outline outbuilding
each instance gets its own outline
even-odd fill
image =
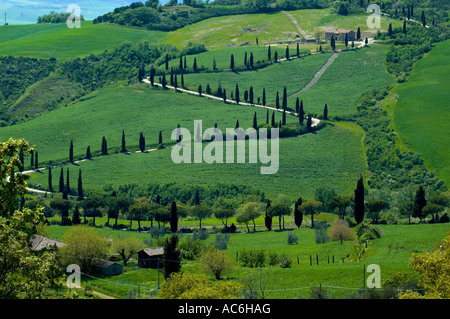
[[[138,266],[142,268],[151,268],[155,269],[159,267],[159,268],[163,268],[163,263],[161,262],[163,258],[164,252],[164,248],[162,247],[156,247],[152,248],[145,248],[138,252]]]

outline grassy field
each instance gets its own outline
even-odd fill
[[[309,112],[321,114],[324,106],[327,103],[330,116],[351,114],[356,112],[355,103],[363,94],[373,90],[386,87],[395,82],[395,78],[387,72],[384,63],[386,51],[389,47],[382,45],[373,45],[369,48],[365,48],[352,51],[345,51],[341,52],[334,62],[325,72],[315,85],[309,89],[295,96],[290,97],[288,100],[289,105],[292,105],[297,97],[304,101],[305,109]]]
[[[193,89],[197,88],[201,84],[203,88],[209,83],[213,90],[216,90],[220,81],[222,88],[226,89],[228,95],[235,90],[236,82],[239,86],[240,94],[240,99],[243,100],[243,96],[244,90],[249,90],[249,86],[253,86],[255,94],[255,103],[258,97],[262,97],[263,88],[266,88],[266,95],[267,105],[275,107],[276,93],[278,90],[281,105],[282,96],[285,85],[288,95],[298,92],[312,80],[314,76],[331,57],[331,53],[325,53],[308,56],[298,59],[276,63],[262,69],[252,71],[234,72],[207,73],[189,74],[185,75],[185,85]],[[295,110],[295,101],[290,101],[288,107]],[[305,112],[310,110],[305,106]]]
[[[202,21],[172,32],[163,42],[168,43],[181,47],[185,46],[189,41],[194,41],[206,44],[208,48],[232,46],[238,46],[247,43],[254,44],[257,37],[260,44],[265,44],[271,42],[275,43],[281,41],[294,41],[297,34],[301,35],[292,21],[282,12],[267,14],[254,14],[242,16],[227,16],[214,18]],[[359,26],[361,28],[363,37],[372,35],[378,31],[369,29],[366,22],[368,15],[364,14],[360,15],[339,16],[335,14],[331,14],[331,9],[326,9],[302,10],[289,11],[289,14],[296,19],[300,27],[308,36],[313,37],[317,31],[322,32],[322,41],[324,38],[324,32],[331,29],[350,29],[356,31]],[[382,17],[380,31],[386,31],[390,22],[395,27],[401,26],[402,22],[398,20]]]
[[[310,287],[322,285],[333,297],[345,297],[357,292],[363,287],[364,269],[370,264],[380,265],[382,282],[388,278],[392,271],[408,271],[408,265],[411,254],[434,250],[436,242],[443,239],[449,230],[448,224],[419,224],[415,225],[379,225],[383,234],[382,238],[372,241],[366,250],[365,257],[356,262],[341,262],[352,250],[353,242],[349,241],[342,243],[331,241],[324,244],[316,244],[314,240],[314,230],[308,227],[287,231],[259,231],[255,233],[238,233],[230,235],[227,253],[234,262],[232,269],[226,278],[242,282],[244,276],[250,273],[261,274],[268,298],[309,298]],[[151,269],[141,269],[131,266],[125,268],[126,272],[119,276],[104,278],[85,278],[82,284],[88,284],[96,290],[118,297],[125,298],[129,290],[140,289],[142,297],[155,297],[157,285],[157,270]],[[249,248],[264,249],[266,253],[272,251],[279,255],[286,254],[293,260],[291,268],[280,268],[276,266],[254,269],[242,267],[236,260],[236,254],[243,250]],[[188,271],[192,273],[198,273],[202,272],[200,263],[195,260],[182,262],[182,271]],[[122,237],[135,232],[117,231],[101,228],[95,228],[102,236],[109,235],[114,238]],[[50,236],[63,233],[70,227],[49,226]],[[287,235],[291,231],[298,237],[298,245],[287,245]],[[206,242],[210,243],[214,242],[215,235],[210,235]],[[150,234],[139,234],[141,239],[148,238]],[[316,253],[319,258],[319,265],[316,264]],[[314,261],[311,267],[310,263],[310,255]],[[182,235],[182,241],[190,235]],[[161,274],[160,283],[164,282]],[[333,264],[333,255],[335,260]]]
[[[450,142],[450,112],[448,106],[450,95],[448,85],[450,68],[448,62],[448,57],[450,53],[450,40],[436,45],[428,55],[416,64],[407,82],[398,85],[395,90],[398,95],[398,99],[394,114],[394,124],[403,143],[412,150],[421,154],[427,168],[433,171],[448,184],[450,183],[450,168],[448,164],[450,160],[450,152],[448,146]]]
[[[216,122],[219,128],[234,128],[238,118],[241,127],[246,128],[251,127],[255,110],[261,123],[266,120],[266,109],[246,106],[237,106],[182,93],[151,88],[147,83],[128,87],[117,87],[111,86],[95,92],[85,97],[79,102],[51,112],[25,123],[8,127],[0,128],[0,140],[6,140],[9,136],[23,137],[36,146],[41,162],[60,160],[67,160],[70,141],[74,141],[74,157],[85,155],[87,146],[91,147],[91,152],[100,151],[103,136],[107,138],[109,148],[119,148],[121,144],[122,129],[126,132],[128,146],[137,149],[140,131],[146,138],[147,147],[157,144],[159,131],[162,131],[164,143],[170,142],[172,132],[178,124],[193,131],[193,120],[202,120],[204,129],[213,127]],[[288,123],[298,121],[294,116],[287,116]],[[277,121],[281,120],[281,112],[276,117]]]
[[[111,185],[114,189],[123,184],[134,183],[177,183],[195,185],[212,185],[217,183],[247,185],[252,186],[265,192],[266,196],[273,197],[283,193],[293,198],[300,196],[312,199],[316,188],[328,185],[333,187],[338,193],[351,194],[360,173],[365,174],[366,166],[362,143],[363,134],[360,129],[351,124],[330,125],[314,134],[308,134],[293,138],[286,138],[281,140],[279,154],[280,159],[278,173],[271,175],[260,175],[260,167],[270,165],[259,162],[252,164],[248,163],[248,156],[245,163],[237,164],[206,164],[174,164],[171,159],[171,148],[152,152],[127,155],[121,154],[100,157],[93,160],[70,166],[71,176],[77,176],[79,168],[83,170],[83,188],[88,189],[103,189],[103,185]],[[47,186],[48,181],[47,171],[31,174],[31,183]],[[57,185],[58,174],[54,174],[54,185]]]
[[[104,23],[94,25],[91,21],[83,21],[80,29],[69,29],[65,23],[57,24],[8,25],[0,27],[0,55],[24,56],[28,57],[43,58],[72,59],[87,56],[91,54],[99,54],[125,42],[137,43],[145,40],[151,43],[158,43],[165,39],[167,33]]]

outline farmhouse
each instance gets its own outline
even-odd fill
[[[56,250],[66,245],[64,243],[57,240],[46,237],[39,235],[35,235],[31,240],[31,246],[32,250],[36,251],[49,250]]]
[[[355,32],[351,30],[334,30],[330,31],[326,31],[325,35],[325,39],[326,41],[330,41],[333,36],[336,41],[345,41],[345,37],[347,34],[348,38],[348,41],[352,41],[356,40],[355,37]]]
[[[156,247],[154,248],[145,248],[138,252],[138,266],[142,268],[158,268],[158,264],[159,264],[159,268],[163,268],[163,263],[160,261],[163,259],[164,249],[163,247]]]
[[[301,41],[303,43],[313,43],[317,42],[317,39],[316,38],[304,37],[306,38],[301,38],[300,42]]]
[[[112,276],[119,275],[123,273],[123,266],[114,262],[104,259],[97,259],[96,261],[95,259],[93,266],[95,271],[105,276]]]

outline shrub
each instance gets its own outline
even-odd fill
[[[327,222],[325,221],[323,222],[317,222],[316,221],[314,230],[315,232],[315,240],[316,244],[322,244],[328,242],[329,240],[327,232]]]
[[[287,241],[289,245],[298,244],[298,238],[294,233],[290,232],[289,232],[287,237]]]
[[[209,236],[209,232],[205,229],[200,229],[198,230],[194,230],[193,232],[192,239],[195,240],[206,240]]]
[[[191,236],[185,240],[178,245],[178,249],[179,249],[181,254],[181,258],[189,260],[193,260],[199,256],[204,249],[205,245],[204,241],[203,241],[199,239],[193,239],[193,236]]]
[[[226,250],[227,248],[227,244],[229,240],[229,235],[227,234],[217,234],[215,240],[215,242],[217,249],[222,250]]]
[[[164,228],[155,227],[151,227],[150,229],[150,233],[152,238],[158,238],[163,237],[166,233]]]
[[[280,261],[280,259],[277,253],[275,252],[270,251],[268,255],[268,259],[267,261],[269,266],[273,266],[277,265]]]
[[[236,231],[236,227],[233,222],[232,224],[229,228],[229,232],[231,233],[235,233]]]
[[[356,227],[355,228],[355,232],[357,236],[360,243],[365,241],[374,239],[379,238],[381,238],[382,234],[382,232],[380,228],[374,226],[367,223],[368,222],[363,222]]]
[[[443,214],[440,218],[440,223],[446,223],[450,222],[450,219],[447,213]]]
[[[257,267],[264,267],[266,258],[265,253],[263,249],[250,249],[248,250],[244,250],[239,253],[238,259],[244,267],[256,268]]]
[[[290,268],[292,263],[292,261],[290,257],[286,255],[282,255],[280,258],[280,267],[283,268]]]

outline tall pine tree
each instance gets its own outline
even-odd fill
[[[73,149],[73,141],[72,139],[70,143],[69,154],[69,162],[72,163],[74,162]]]
[[[77,195],[78,193],[77,199],[80,201],[84,199],[84,195],[82,181],[82,173],[80,168],[79,172],[78,181],[78,190]]]
[[[360,174],[360,178],[357,183],[357,186],[354,192],[354,217],[357,223],[361,223],[364,219],[365,204],[364,203],[364,187],[363,178]]]
[[[123,153],[127,152],[126,146],[126,142],[124,130],[123,129],[122,135],[121,148],[121,152]]]

